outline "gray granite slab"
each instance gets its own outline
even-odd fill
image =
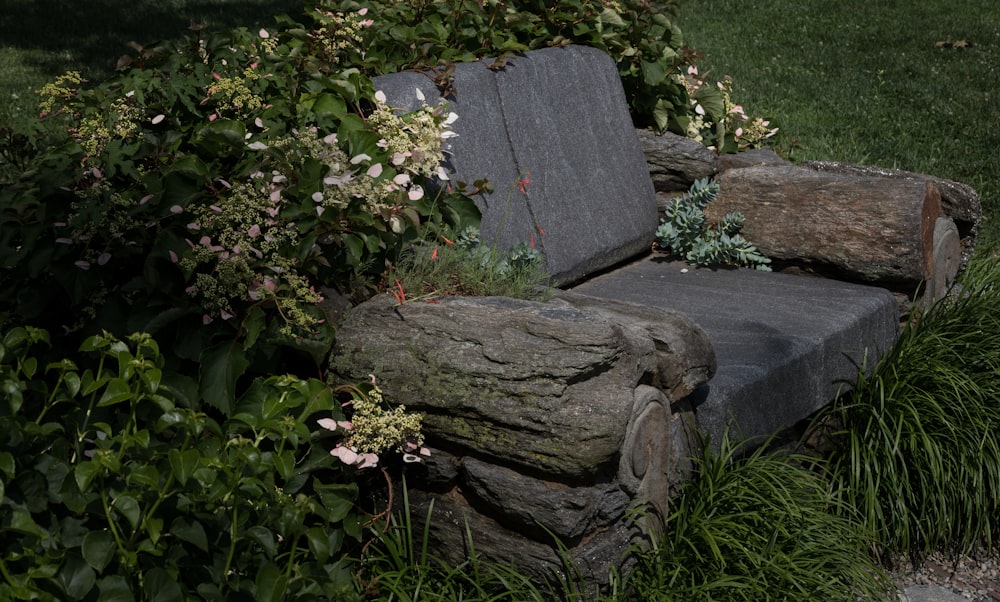
[[[625,266],[573,287],[575,292],[675,310],[688,316],[705,331],[716,352],[718,368],[715,376],[692,395],[699,427],[717,439],[731,422],[736,426],[733,435],[745,437],[767,436],[804,418],[829,401],[857,378],[859,366],[880,356],[895,340],[898,324],[895,298],[884,289],[819,278],[747,270],[705,270],[653,256]]]
[[[494,186],[494,192],[475,199],[483,214],[483,237],[504,247],[533,238],[556,285],[568,284],[648,250],[658,224],[655,196],[645,159],[632,125],[615,64],[603,51],[573,46],[564,48],[547,48],[510,59],[502,70],[489,69],[489,60],[455,65],[452,95],[446,97],[459,117],[453,128],[456,133],[447,167],[454,178],[469,183],[486,176]],[[393,107],[411,109],[420,105],[415,90],[419,88],[427,100],[440,97],[430,77],[412,72],[377,77],[375,83]],[[530,179],[523,192],[516,183]]]

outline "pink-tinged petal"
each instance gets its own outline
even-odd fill
[[[311,195],[311,199],[316,203],[320,203],[324,200],[324,196],[322,192],[316,192]]]
[[[209,121],[212,122],[214,122],[218,117],[218,115],[216,114],[211,114],[209,117]]]
[[[369,161],[373,158],[366,154],[362,153],[354,157],[350,160],[351,164],[356,165],[365,161]]]
[[[261,235],[261,229],[259,225],[255,224],[249,228],[247,233],[250,238],[256,238]]]
[[[234,317],[234,315],[222,310],[220,313],[221,318],[225,321],[230,319]]]
[[[393,154],[391,161],[394,165],[399,165],[406,161],[407,156],[405,153],[397,152]]]
[[[186,228],[192,231],[196,231],[200,230],[200,225],[197,223],[193,222],[186,225]]]
[[[261,28],[258,33],[259,37],[263,39],[268,39],[271,37],[270,36],[269,32],[265,29]]]
[[[143,197],[139,200],[139,205],[143,205],[153,198],[153,195],[150,194]]]
[[[374,467],[378,464],[379,458],[377,454],[371,453],[366,453],[361,455],[362,462],[357,468],[362,469]]]
[[[177,255],[174,251],[173,251],[172,250],[168,252],[172,263],[178,263],[179,259]]]
[[[369,177],[376,178],[380,176],[383,172],[383,168],[380,163],[376,163],[369,167],[366,173]]]
[[[408,193],[408,198],[412,201],[416,201],[420,199],[424,196],[424,190],[419,186],[413,186]]]
[[[99,256],[97,261],[100,266],[106,265],[110,261],[111,257],[112,257],[110,253],[105,252]]]
[[[199,244],[204,245],[210,245],[212,241],[210,237],[208,236],[204,236],[199,239]]]
[[[92,168],[91,173],[94,177],[99,179],[103,177],[103,174],[98,168],[94,167],[96,168]]]
[[[254,123],[256,127],[263,129],[265,128],[265,126],[261,118],[257,118],[256,117]]]
[[[336,426],[349,431],[354,429],[352,421],[336,421]]]
[[[384,92],[380,90],[377,90],[374,95],[375,100],[383,104],[387,102],[387,98]]]
[[[73,244],[73,240],[72,239],[63,237],[64,238],[58,238],[54,241],[58,244]]]
[[[152,118],[151,123],[154,125],[161,123],[165,118],[165,114],[159,114]]]
[[[332,419],[328,418],[324,418],[317,421],[319,426],[327,430],[336,431],[338,427],[338,422]]]
[[[90,263],[86,261],[80,260],[74,262],[74,265],[83,270],[89,270],[90,266]]]
[[[202,319],[203,323],[203,325],[207,325],[211,323],[213,319],[210,315],[206,314],[204,314]]]
[[[218,80],[221,79],[221,75],[219,73],[213,72],[212,74],[213,78]]]
[[[405,463],[417,463],[422,462],[422,458],[418,456],[412,454],[404,453],[402,457]]]
[[[363,16],[367,14],[369,8],[365,7],[361,7],[357,12],[358,16]]]
[[[183,212],[185,210],[179,205],[174,205],[170,207],[170,212],[174,214],[179,214]]]
[[[431,453],[429,449],[424,447],[420,447],[419,454],[424,456],[429,457],[431,456]]]
[[[340,459],[344,464],[353,465],[357,463],[360,456],[352,450],[344,446],[339,446],[331,450],[330,454]]]

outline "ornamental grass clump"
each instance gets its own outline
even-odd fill
[[[765,445],[746,456],[738,456],[738,446],[725,435],[715,451],[706,441],[693,479],[684,485],[660,538],[652,540],[652,550],[636,552],[637,566],[628,578],[628,586],[645,602],[747,601],[784,600],[865,601],[896,600],[890,579],[868,554],[869,542],[863,530],[829,490],[821,464],[813,458],[769,452]]]
[[[843,427],[834,436],[835,450],[830,464],[836,490],[845,506],[851,506],[861,516],[872,540],[889,559],[898,554],[919,555],[942,549],[968,550],[996,545],[1000,514],[1000,377],[1000,264],[986,259],[974,262],[952,294],[937,302],[907,325],[896,344],[869,373],[862,372],[852,392],[826,412],[823,421]]]

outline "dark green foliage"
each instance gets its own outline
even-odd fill
[[[318,417],[344,418],[331,389],[320,381],[277,376],[257,381],[237,401],[230,418],[219,422],[186,400],[180,385],[163,373],[158,345],[145,334],[122,341],[103,334],[85,339],[79,357],[41,365],[38,358],[49,337],[43,330],[15,327],[0,332],[0,509],[0,599],[83,600],[184,599],[355,600],[351,569],[342,557],[361,540],[364,517],[357,509],[358,485],[347,480],[342,464],[327,452],[333,443],[316,437]]]

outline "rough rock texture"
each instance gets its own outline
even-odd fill
[[[409,497],[418,517],[435,500],[432,535],[449,554],[465,549],[465,523],[471,526],[476,549],[491,557],[522,560],[527,569],[541,574],[560,567],[550,536],[554,535],[596,570],[590,578],[599,582],[608,565],[595,562],[599,558],[618,563],[630,537],[624,514],[632,504],[650,502],[662,513],[679,483],[689,476],[689,459],[694,451],[694,419],[684,399],[713,375],[716,363],[708,338],[694,323],[676,312],[563,292],[547,303],[496,297],[453,297],[400,305],[387,295],[378,296],[350,310],[339,330],[330,368],[336,378],[355,382],[375,373],[387,398],[425,414],[424,431],[435,452],[407,481],[422,492]]]
[[[655,190],[659,192],[685,192],[697,179],[713,177],[719,169],[719,159],[718,155],[697,141],[668,132],[661,135],[647,129],[637,129],[639,141],[649,167],[649,171]]]
[[[873,166],[850,164],[828,161],[811,161],[802,163],[803,167],[823,172],[919,181],[930,180],[935,184],[940,192],[943,213],[955,222],[962,244],[962,256],[961,269],[965,268],[974,251],[976,235],[982,220],[982,208],[979,195],[974,189],[966,184],[919,173]]]

